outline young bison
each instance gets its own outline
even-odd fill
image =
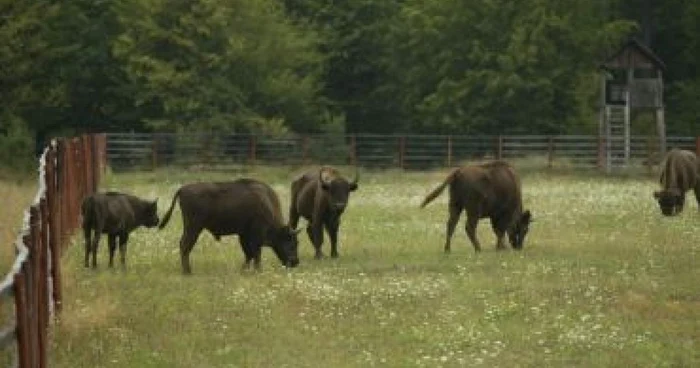
[[[492,227],[497,237],[496,249],[504,249],[503,237],[507,233],[512,247],[518,250],[522,248],[531,222],[531,213],[527,210],[523,211],[520,181],[513,168],[505,162],[499,161],[486,163],[454,169],[440,186],[427,195],[422,203],[421,208],[425,206],[441,194],[445,187],[449,186],[449,218],[447,224],[447,235],[444,247],[444,252],[449,253],[451,249],[451,239],[456,225],[463,210],[467,212],[466,232],[477,253],[482,249],[476,235],[476,229],[479,219],[489,217]]]
[[[668,216],[673,216],[681,213],[684,207],[686,191],[693,189],[698,206],[700,209],[700,160],[693,152],[684,150],[672,149],[666,156],[662,166],[662,171],[660,177],[660,182],[662,190],[654,192],[654,196],[657,200],[663,215]]]
[[[128,240],[130,232],[141,226],[150,227],[155,227],[159,221],[157,213],[157,202],[146,201],[132,195],[115,192],[107,192],[105,193],[97,193],[87,196],[83,201],[81,208],[83,220],[82,225],[85,241],[85,256],[84,263],[85,267],[89,267],[89,257],[92,253],[92,268],[97,267],[96,256],[101,233],[107,234],[109,251],[109,266],[113,267],[113,259],[118,238],[119,244],[121,266],[124,266]]]
[[[183,231],[180,241],[180,249],[182,270],[184,274],[191,274],[189,255],[202,231],[207,230],[218,240],[224,235],[238,234],[240,244],[245,255],[244,267],[248,268],[253,260],[256,270],[260,268],[261,246],[266,245],[271,246],[279,260],[287,267],[294,267],[298,265],[297,246],[297,233],[283,222],[278,196],[267,184],[251,179],[240,179],[232,182],[198,183],[184,185],[176,192],[171,204],[160,225],[160,229],[167,225],[178,198],[182,214]]]
[[[321,248],[323,241],[323,232],[324,226],[329,235],[331,244],[331,257],[335,258],[339,256],[337,248],[337,240],[340,223],[340,218],[346,208],[350,192],[355,191],[358,187],[358,175],[350,182],[341,176],[333,167],[323,167],[316,170],[309,171],[298,177],[292,182],[289,220],[291,227],[295,228],[301,215],[309,222],[306,231],[315,249],[315,259],[324,257]]]

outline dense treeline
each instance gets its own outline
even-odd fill
[[[88,131],[186,131],[282,133],[287,132],[335,132],[510,133],[529,132],[554,133],[595,132],[599,62],[631,35],[646,40],[667,64],[666,83],[667,120],[669,133],[697,134],[700,92],[700,76],[696,60],[700,59],[700,2],[689,0],[654,2],[647,0],[468,0],[423,1],[419,0],[88,0],[30,1],[0,0],[0,154],[32,146],[33,138]]]

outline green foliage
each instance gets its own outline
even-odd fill
[[[272,1],[198,1],[190,2],[159,0],[126,0],[117,2],[116,11],[124,32],[116,38],[113,48],[115,56],[123,63],[129,79],[137,88],[136,101],[139,106],[158,106],[157,114],[148,119],[148,125],[158,130],[172,129],[173,125],[184,128],[208,131],[224,130],[262,132],[279,129],[279,123],[302,130],[312,130],[318,123],[320,104],[317,92],[319,88],[317,75],[322,58],[315,48],[316,39],[313,33],[294,27]]]
[[[191,0],[74,0],[37,2],[0,0],[0,102],[0,113],[40,141],[54,135],[93,131],[157,131],[250,132],[264,134],[342,132],[363,133],[595,133],[599,84],[598,64],[628,37],[650,38],[652,48],[665,62],[667,121],[669,134],[697,134],[698,99],[700,95],[698,2],[679,0],[656,2],[648,0],[569,1],[549,0],[473,0],[469,1],[373,0]],[[6,131],[10,121],[0,121],[0,131]]]

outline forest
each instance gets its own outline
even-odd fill
[[[45,142],[48,137],[81,133],[122,131],[163,132],[189,131],[270,134],[318,133],[573,134],[596,134],[601,62],[632,37],[649,46],[667,66],[664,75],[667,130],[669,134],[698,134],[700,71],[700,2],[692,0],[434,0],[94,0],[0,1],[0,151],[0,158],[17,157],[16,152],[33,152],[36,142]]]

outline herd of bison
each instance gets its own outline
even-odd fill
[[[110,268],[118,243],[121,265],[125,265],[126,247],[130,233],[139,226],[163,228],[167,225],[178,200],[182,214],[182,234],[180,240],[181,265],[183,273],[191,274],[190,254],[201,232],[207,229],[217,241],[224,235],[237,235],[245,257],[244,268],[250,267],[251,260],[259,269],[262,246],[270,246],[283,265],[293,268],[299,264],[297,249],[298,220],[303,217],[307,222],[306,232],[315,250],[315,259],[323,258],[322,246],[325,229],[330,239],[330,257],[338,257],[338,233],[341,216],[346,208],[350,193],[358,189],[358,173],[350,182],[333,168],[325,166],[300,175],[292,181],[289,220],[285,222],[277,194],[270,186],[256,179],[245,178],[227,182],[201,182],[184,185],[177,190],[165,215],[159,220],[156,201],[146,201],[135,196],[112,191],[94,194],[85,198],[82,204],[83,227],[85,242],[85,267],[95,267],[98,244],[102,234],[107,234]],[[489,218],[497,240],[496,247],[503,250],[505,234],[514,249],[522,249],[532,218],[531,211],[523,209],[520,179],[513,167],[503,160],[460,167],[452,170],[441,184],[426,196],[420,207],[426,206],[449,187],[447,230],[444,251],[449,252],[453,233],[462,212],[466,211],[466,231],[475,251],[481,251],[481,245],[475,233],[480,218]],[[682,212],[686,193],[693,189],[700,208],[700,159],[693,152],[675,149],[667,154],[662,164],[660,178],[661,189],[653,193],[664,216],[672,216]]]

